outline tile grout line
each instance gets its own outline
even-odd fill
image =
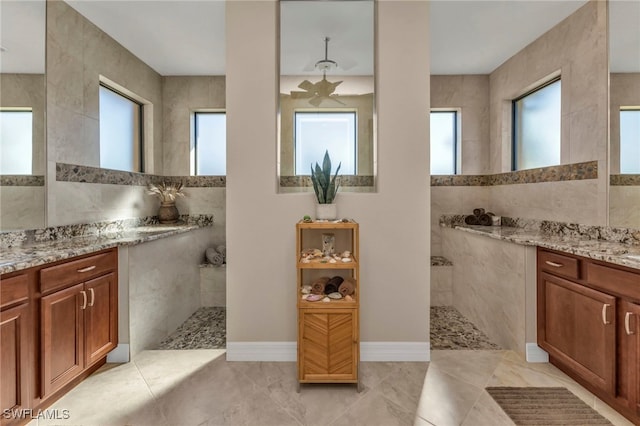
[[[135,359],[130,360],[134,365],[139,374],[152,397],[157,409],[167,425],[171,425],[170,424],[159,401],[139,367]]]
[[[480,392],[478,396],[467,412],[460,424],[464,424],[473,409],[478,403],[484,392],[486,392],[486,388],[490,381],[495,375],[495,373],[503,361],[505,361],[506,355],[508,351],[504,350],[502,356],[499,362],[496,366],[493,371],[486,380],[484,385],[480,388]],[[500,409],[504,412],[501,406]],[[506,416],[506,411],[505,414]]]

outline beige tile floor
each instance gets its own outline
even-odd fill
[[[550,364],[528,364],[511,351],[432,351],[432,363],[361,363],[362,393],[357,393],[354,385],[303,385],[300,394],[296,392],[296,363],[255,362],[227,362],[223,350],[144,351],[128,364],[106,365],[54,404],[50,409],[68,410],[70,418],[66,420],[34,421],[30,425],[179,425],[366,425],[371,426],[412,425],[509,425],[513,424],[484,390],[484,386],[565,386],[605,416],[615,425],[631,425],[627,421]]]

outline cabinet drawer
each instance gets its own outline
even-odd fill
[[[544,251],[539,251],[539,268],[552,274],[570,278],[579,279],[580,271],[580,260],[575,258],[555,253]]]
[[[20,302],[24,302],[28,301],[28,278],[26,273],[8,278],[2,278],[0,284],[0,309]]]
[[[637,274],[617,269],[594,263],[589,262],[587,265],[587,282],[601,289],[626,297],[640,301],[640,274]]]
[[[48,293],[72,284],[79,283],[98,276],[117,268],[117,259],[116,250],[91,256],[42,269],[40,272],[40,289],[43,294]]]

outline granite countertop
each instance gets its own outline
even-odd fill
[[[573,235],[553,235],[540,231],[515,227],[464,225],[441,222],[440,226],[456,229],[462,231],[523,245],[536,246],[573,254],[589,258],[608,262],[640,270],[640,246],[621,242],[601,240]]]
[[[191,231],[209,225],[183,222],[171,225],[157,224],[143,225],[121,230],[54,240],[25,244],[15,247],[3,248],[0,257],[0,275],[69,258],[119,246],[129,246],[156,240]]]

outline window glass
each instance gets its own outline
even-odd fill
[[[19,110],[5,110],[0,112],[0,174],[15,175],[30,175],[32,172],[32,112]]]
[[[636,110],[620,110],[620,172],[623,174],[640,174],[640,109]]]
[[[142,172],[141,145],[141,105],[130,99],[104,86],[100,86],[99,90],[100,124],[100,167],[110,169],[137,172]]]
[[[295,112],[295,175],[310,175],[311,165],[317,162],[321,167],[325,152],[328,151],[332,165],[333,174],[340,163],[341,165],[340,174],[353,175],[357,174],[356,165],[356,152],[357,148],[356,133],[356,112]]]
[[[514,101],[514,141],[513,145],[514,153],[514,170],[519,170],[556,165],[560,164],[561,146],[561,80],[556,80]]]
[[[431,174],[436,175],[445,175],[456,174],[457,144],[457,111],[432,111],[430,115],[430,128],[431,162]]]
[[[196,112],[194,115],[194,143],[191,150],[191,171],[192,175],[226,175],[226,114],[223,112]]]

